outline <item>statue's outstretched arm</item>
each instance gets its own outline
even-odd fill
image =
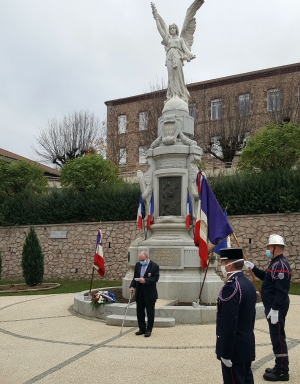
[[[154,3],[151,3],[151,5],[153,16],[156,22],[157,28],[159,32],[163,39],[165,38],[166,34],[168,34],[168,28],[166,24],[162,18],[158,13]]]

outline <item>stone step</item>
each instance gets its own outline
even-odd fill
[[[160,327],[158,328],[167,327],[174,327],[175,325],[175,319],[173,318],[169,318],[155,317],[154,324],[155,327]],[[123,321],[124,319],[124,315],[120,315],[112,314],[113,315],[108,315],[106,319],[106,325],[122,326]],[[124,327],[136,327],[139,325],[138,324],[136,316],[132,316],[128,315],[130,316],[126,316],[124,323]],[[146,320],[147,322],[147,317]]]

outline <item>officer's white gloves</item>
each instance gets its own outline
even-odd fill
[[[244,261],[244,266],[247,268],[253,269],[254,265],[252,262],[248,261]]]
[[[228,368],[232,367],[232,361],[229,359],[225,359],[221,357],[221,360],[225,366],[230,367]]]
[[[277,324],[278,322],[278,318],[279,312],[278,310],[274,310],[272,308],[267,316],[267,319],[271,318],[271,323],[273,324]]]

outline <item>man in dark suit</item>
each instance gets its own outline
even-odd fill
[[[242,248],[224,248],[220,250],[221,269],[224,277],[226,276],[226,280],[218,295],[217,308],[217,319],[216,334],[217,336],[216,349],[217,358],[221,361],[222,372],[224,384],[254,384],[251,366],[252,361],[255,360],[255,346],[254,327],[256,308],[256,292],[252,283],[243,275],[242,269],[244,264]]]
[[[138,257],[138,261],[135,266],[134,277],[130,285],[130,292],[132,293],[135,291],[137,310],[137,318],[139,327],[139,331],[136,332],[136,335],[143,335],[147,337],[151,336],[152,328],[153,330],[155,307],[155,303],[158,297],[156,286],[156,283],[159,279],[159,266],[148,258],[150,257],[143,250]],[[147,327],[145,320],[145,308],[147,312],[148,322]]]

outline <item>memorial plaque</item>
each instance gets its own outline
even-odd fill
[[[181,177],[164,177],[159,179],[159,216],[181,216]]]
[[[166,123],[163,127],[163,134],[164,138],[166,136],[174,136],[176,129],[176,125],[173,123]]]
[[[180,267],[181,265],[181,250],[177,248],[171,249],[173,248],[163,249],[159,249],[161,248],[157,249],[150,249],[149,254],[150,260],[154,261],[156,263],[160,266]]]
[[[62,239],[67,238],[67,232],[66,230],[62,231],[64,230],[60,231],[51,231],[50,234],[50,238],[58,239]]]

